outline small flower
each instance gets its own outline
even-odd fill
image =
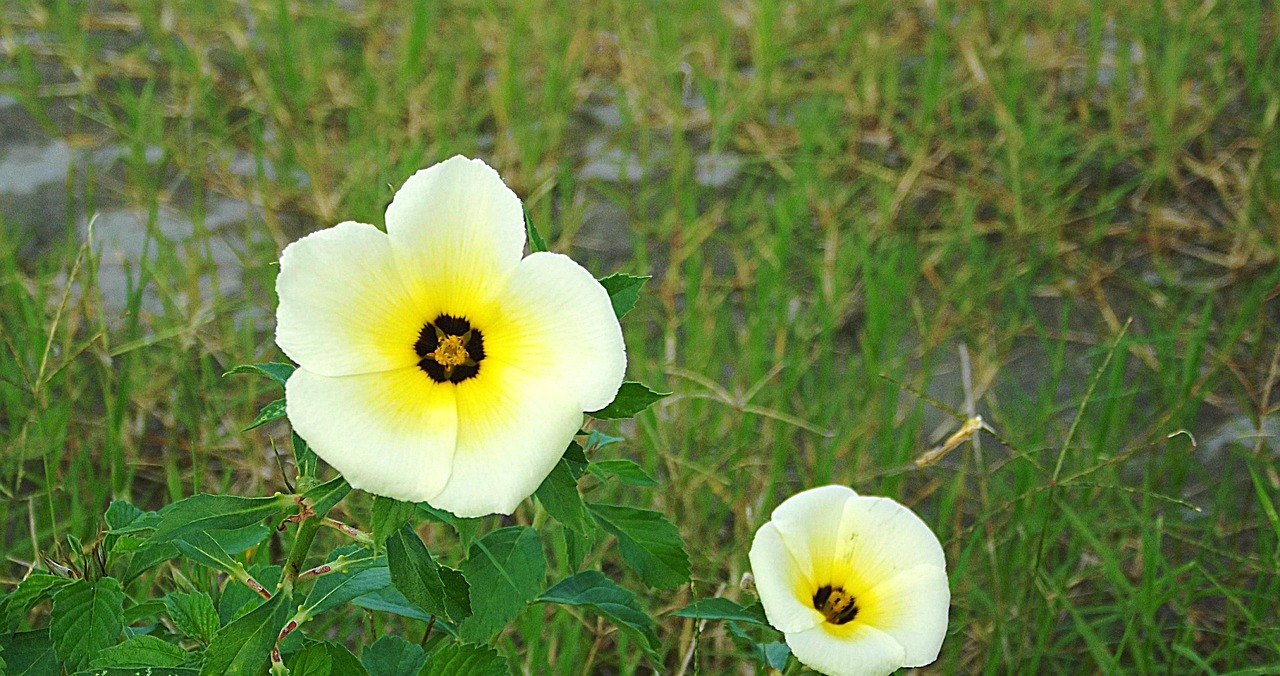
[[[756,533],[749,556],[756,587],[770,625],[783,632],[793,654],[805,665],[831,676],[887,674],[903,666],[923,666],[936,660],[946,633],[950,595],[942,548],[930,529],[909,509],[888,498],[860,496],[845,486],[826,486],[801,492],[784,501]]]
[[[580,428],[584,413],[610,404],[621,384],[626,363],[622,334],[606,291],[586,270],[564,255],[542,252],[522,258],[525,239],[523,208],[518,198],[486,163],[458,156],[414,174],[396,194],[386,212],[386,233],[368,224],[348,222],[306,236],[285,248],[279,265],[276,343],[299,366],[286,383],[286,413],[298,434],[355,487],[386,497],[429,504],[464,517],[510,512],[540,485]]]

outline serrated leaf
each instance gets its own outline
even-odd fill
[[[245,585],[229,577],[218,599],[218,611],[221,624],[226,625],[242,616],[263,602],[263,597]],[[281,578],[282,569],[279,565],[255,564],[247,568],[246,572],[266,589],[274,589]]]
[[[657,485],[657,481],[635,462],[624,459],[611,459],[609,460],[599,460],[590,464],[588,468],[591,472],[602,479],[611,474],[618,478],[620,482],[627,485],[645,487]]]
[[[0,614],[3,618],[3,624],[0,628],[6,631],[12,631],[16,629],[34,605],[57,589],[71,582],[70,579],[43,573],[33,573],[23,580],[19,584],[0,604]]]
[[[588,607],[610,619],[614,624],[637,640],[653,661],[657,663],[655,650],[660,642],[654,630],[654,620],[639,607],[632,592],[620,587],[600,571],[588,570],[564,579],[537,597],[537,601],[564,605]]]
[[[332,664],[333,660],[324,644],[320,643],[313,643],[290,655],[284,661],[290,676],[330,676],[334,673]]]
[[[591,526],[591,522],[577,485],[577,478],[581,472],[575,469],[576,461],[562,457],[535,492],[535,496],[551,516],[567,527],[580,533],[587,533]]]
[[[380,547],[389,535],[403,527],[418,510],[417,504],[375,495],[371,510],[371,527],[375,548]]]
[[[607,276],[599,280],[600,284],[604,287],[608,294],[616,317],[620,319],[632,309],[636,303],[641,289],[650,276],[635,276],[620,273]]]
[[[419,674],[433,676],[507,676],[510,672],[508,663],[500,654],[490,648],[468,644],[456,643],[438,648],[430,655]]]
[[[577,441],[570,441],[568,446],[562,457],[575,480],[579,478],[586,472],[589,465],[589,461],[586,455],[585,450]]]
[[[591,503],[588,508],[602,528],[617,538],[620,552],[625,562],[637,572],[645,583],[652,587],[673,588],[689,582],[690,576],[690,565],[688,555],[677,528],[659,512],[634,507]]]
[[[5,658],[5,673],[9,676],[43,676],[60,673],[60,666],[48,628],[31,631],[10,633],[0,632],[0,649]]]
[[[531,253],[544,252],[549,250],[545,241],[534,224],[526,208],[524,214],[526,227]]]
[[[346,546],[334,551],[326,562],[333,565],[339,557],[352,562],[345,570],[327,573],[317,578],[303,605],[313,616],[369,593],[375,592],[392,584],[386,557],[380,557],[374,561],[373,554],[369,550],[352,546]]]
[[[101,650],[115,643],[124,627],[122,619],[124,596],[119,581],[108,576],[92,582],[81,578],[60,588],[54,595],[49,628],[58,657],[74,670],[84,665]]]
[[[304,493],[304,497],[311,501],[312,509],[315,513],[317,518],[322,517],[326,514],[351,491],[351,487],[344,477],[340,475],[324,483],[313,487]]]
[[[310,643],[285,659],[286,665],[290,670],[290,676],[319,676],[327,671],[330,676],[367,676],[368,672],[354,655],[343,645],[331,641]],[[289,634],[291,638],[300,632]]]
[[[711,597],[698,600],[673,613],[674,616],[709,620],[724,620],[745,622],[768,626],[767,620],[758,604],[752,606],[744,607],[728,599],[717,597]]]
[[[196,591],[191,593],[173,592],[165,596],[164,603],[166,611],[178,630],[188,637],[193,638],[206,645],[211,642],[220,625],[219,617],[209,594],[202,591]]]
[[[371,645],[365,647],[360,656],[361,663],[371,676],[399,676],[407,674],[416,674],[421,670],[427,659],[425,652],[421,647],[395,635],[384,635]]]
[[[146,513],[146,512],[124,500],[116,499],[111,502],[104,514],[104,520],[109,529],[124,528]],[[106,552],[111,553],[119,536],[108,533],[104,538],[102,547]]]
[[[455,621],[460,621],[470,615],[469,594],[467,582],[459,572],[445,567],[439,566],[411,526],[405,525],[389,536],[386,542],[387,557],[392,583],[407,599],[429,613],[442,616]]]
[[[294,505],[293,498],[286,495],[256,498],[227,495],[199,494],[171,504],[161,511],[161,520],[149,539],[154,543],[171,541],[189,533],[210,530],[229,530],[242,528],[259,523],[268,517],[277,515]]]
[[[270,378],[283,388],[287,380],[296,368],[292,363],[270,362],[268,363],[239,365],[224,373],[223,377],[235,374],[248,373],[262,375]]]
[[[286,404],[284,398],[280,398],[269,403],[263,407],[255,418],[249,425],[242,429],[242,431],[249,431],[269,422],[286,417]]]
[[[75,673],[75,676],[197,676],[199,672],[195,668],[179,667],[148,667],[140,671],[137,667],[102,667],[83,670]]]
[[[420,512],[434,521],[448,525],[456,532],[463,546],[468,546],[481,522],[481,518],[473,518],[459,517],[446,510],[433,507],[424,502],[416,504]]]
[[[515,526],[494,531],[472,544],[467,558],[460,566],[470,585],[472,615],[458,625],[459,635],[463,640],[479,643],[486,642],[519,614],[522,609],[545,588],[546,560],[541,541],[536,531],[529,527]]]
[[[641,412],[654,403],[670,395],[670,392],[656,392],[637,382],[628,381],[623,383],[613,401],[602,409],[586,414],[598,419],[621,419],[630,418]]]
[[[270,651],[274,647],[277,637],[289,614],[288,595],[278,593],[250,612],[220,629],[204,653],[205,657],[200,673],[205,676],[215,675],[256,673],[268,660]]]
[[[115,667],[175,667],[183,665],[187,661],[188,653],[180,647],[153,636],[145,635],[137,635],[119,644],[108,647],[95,655],[90,664],[92,668]]]

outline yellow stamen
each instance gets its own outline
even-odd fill
[[[470,358],[465,346],[464,336],[446,335],[440,341],[435,351],[426,355],[431,357],[438,363],[448,369],[463,364]]]

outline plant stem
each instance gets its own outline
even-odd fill
[[[301,572],[303,564],[323,519],[312,517],[304,517],[299,521],[294,541],[286,563],[281,581],[281,586],[285,593],[291,593],[294,581]]]

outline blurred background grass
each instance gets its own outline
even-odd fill
[[[18,581],[40,554],[64,553],[68,534],[91,541],[112,496],[152,508],[201,490],[254,495],[283,488],[272,445],[288,448],[287,427],[239,431],[274,394],[267,382],[219,375],[238,363],[282,359],[272,342],[275,262],[282,247],[302,234],[349,218],[378,224],[395,188],[416,169],[458,153],[486,158],[523,198],[548,241],[597,273],[654,274],[648,293],[625,323],[632,376],[676,392],[658,408],[619,430],[627,440],[601,452],[635,459],[660,478],[659,489],[592,486],[593,494],[660,509],[681,527],[694,562],[694,589],[643,595],[655,614],[681,607],[693,594],[752,599],[740,586],[752,533],[780,500],[803,488],[835,481],[911,504],[937,531],[947,551],[955,603],[938,673],[1274,673],[1280,666],[1277,436],[1280,432],[1280,136],[1280,17],[1269,1],[849,2],[102,2],[11,0],[0,11],[0,266],[3,583]],[[534,607],[498,643],[526,673],[631,673],[645,664],[607,624]],[[752,671],[750,659],[718,626],[663,619],[664,673]],[[963,411],[967,397],[1012,448],[986,437],[921,468],[914,461],[961,425],[915,391]],[[356,615],[326,627],[341,636],[362,628]],[[447,558],[458,556],[444,530],[430,544]],[[349,499],[346,519],[366,524],[364,502]],[[616,561],[603,538],[592,560]],[[134,583],[173,586],[166,573]],[[557,574],[573,564],[553,551]],[[388,624],[412,637],[423,627]]]

